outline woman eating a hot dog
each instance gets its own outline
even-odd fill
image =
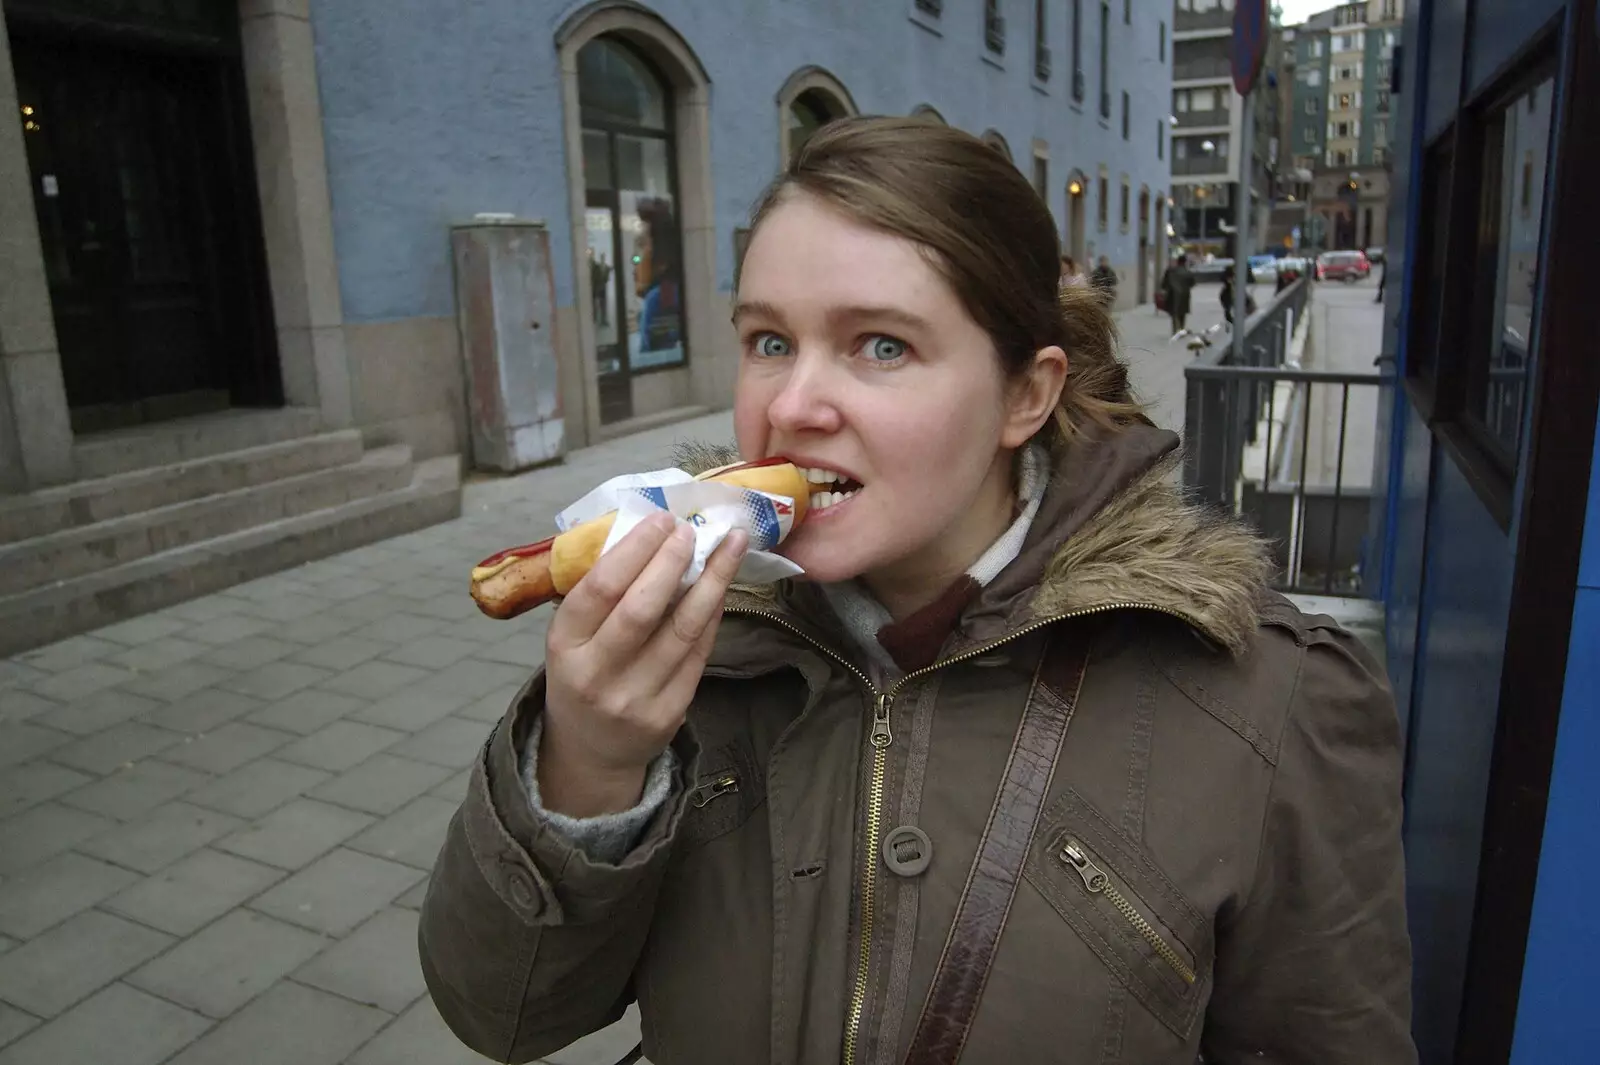
[[[809,511],[779,549],[806,574],[766,588],[733,585],[745,538],[731,535],[682,595],[691,537],[665,514],[636,526],[565,591],[549,624],[545,660],[490,737],[435,868],[419,926],[422,965],[437,1010],[462,1041],[494,1060],[524,1062],[549,1054],[640,1006],[645,1054],[654,1065],[950,1062],[1411,1063],[1409,947],[1403,902],[1399,730],[1383,670],[1351,635],[1270,591],[1267,548],[1249,529],[1185,499],[1175,485],[1177,436],[1150,424],[1131,392],[1109,315],[1092,291],[1059,284],[1060,244],[1049,210],[1010,162],[969,134],[913,119],[841,119],[815,132],[757,206],[732,314],[742,354],[734,405],[738,454],[702,453],[699,467],[784,457],[804,474]]]

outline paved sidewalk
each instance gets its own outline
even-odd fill
[[[480,1060],[448,1034],[425,993],[415,950],[416,915],[431,866],[487,730],[541,659],[546,610],[518,622],[493,622],[478,614],[466,591],[469,565],[498,548],[545,536],[558,509],[613,473],[666,465],[675,439],[732,436],[726,413],[583,450],[563,465],[515,478],[470,482],[458,521],[304,566],[0,662],[0,1064],[213,1065],[449,1065]],[[550,1058],[563,1065],[615,1062],[633,1043],[627,1024]]]
[[[727,412],[578,451],[562,465],[512,478],[472,480],[457,521],[262,579],[0,662],[0,1065],[111,1063],[118,1065],[448,1065],[479,1061],[445,1030],[424,990],[415,950],[416,917],[428,873],[487,731],[540,660],[548,610],[511,623],[479,616],[465,589],[470,564],[497,549],[548,535],[554,512],[612,474],[666,465],[676,439],[732,439]],[[1181,414],[1183,351],[1167,344],[1166,318],[1145,307],[1120,315],[1138,389]],[[632,1046],[638,1025],[630,1019],[549,1059],[562,1065],[609,1065]]]
[[[1182,433],[1184,427],[1185,383],[1182,368],[1193,359],[1185,340],[1173,341],[1170,318],[1149,304],[1117,313],[1124,358],[1130,363],[1130,373],[1136,394],[1148,407],[1157,425]],[[1193,291],[1188,327],[1198,333],[1223,322],[1218,283],[1198,284]],[[1270,296],[1270,286],[1256,285],[1253,290],[1259,303]],[[1220,331],[1210,336],[1214,345],[1229,344],[1229,333]]]

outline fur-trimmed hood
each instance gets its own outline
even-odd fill
[[[959,621],[961,643],[981,643],[1050,617],[1122,606],[1157,610],[1183,619],[1205,638],[1236,656],[1245,652],[1257,628],[1261,601],[1269,586],[1271,563],[1266,543],[1239,520],[1218,513],[1189,498],[1178,485],[1181,458],[1174,433],[1133,426],[1100,439],[1086,439],[1055,449],[1053,474],[1038,515],[1019,556],[981,594]],[[692,442],[679,447],[675,464],[693,473],[739,460],[733,449]],[[745,589],[742,596],[771,603],[789,597],[806,614],[818,606],[800,585],[788,590]]]

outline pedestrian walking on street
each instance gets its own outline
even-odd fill
[[[1111,266],[1107,256],[1102,255],[1097,266],[1093,272],[1090,279],[1091,283],[1103,296],[1108,307],[1115,305],[1119,280],[1115,271]]]
[[[1235,295],[1234,275],[1231,269],[1225,273],[1219,295],[1225,321],[1231,331],[1234,323]],[[1245,297],[1247,317],[1254,314],[1257,308],[1252,292],[1247,287]],[[1254,273],[1247,265],[1246,270],[1247,285],[1254,284]]]
[[[1061,286],[1084,283],[1085,279],[1081,273],[1074,258],[1067,254],[1062,254],[1060,258],[1061,263],[1060,282]]]
[[[1058,241],[1045,207],[1014,167],[973,135],[911,119],[845,118],[807,139],[756,208],[733,311],[741,359],[733,406],[739,456],[786,456],[811,471],[810,513],[781,549],[806,575],[774,586],[736,586],[743,536],[730,536],[680,595],[692,544],[665,514],[630,531],[571,591],[550,617],[543,666],[516,696],[479,757],[433,873],[418,926],[423,971],[438,1012],[465,1044],[497,1061],[542,1058],[640,1005],[645,1053],[654,1064],[1097,1061],[1108,1046],[1141,1065],[1305,1061],[1412,1065],[1397,713],[1380,664],[1328,616],[1308,616],[1268,588],[1268,545],[1175,488],[1178,437],[1151,424],[1131,392],[1109,313],[1093,290],[1060,286]],[[735,453],[699,448],[685,468],[719,466]]]
[[[1171,319],[1174,338],[1187,330],[1186,324],[1191,302],[1191,293],[1195,283],[1194,275],[1188,268],[1187,254],[1179,254],[1174,264],[1167,268],[1160,282],[1166,307]]]

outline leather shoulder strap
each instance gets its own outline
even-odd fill
[[[981,997],[1051,783],[1088,662],[1092,641],[1082,627],[1073,632],[1081,642],[1067,648],[1066,634],[1057,626],[1046,643],[995,799],[906,1059],[907,1065],[952,1065],[959,1060]]]

